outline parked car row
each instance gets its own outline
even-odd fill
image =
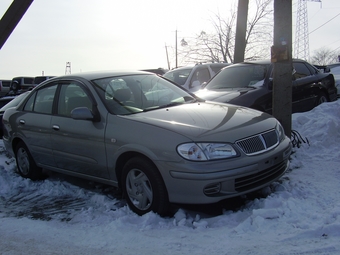
[[[279,179],[288,169],[292,145],[279,122],[271,115],[273,80],[272,75],[273,67],[269,60],[225,65],[202,64],[189,68],[179,68],[165,73],[164,77],[154,73],[142,71],[128,72],[96,72],[56,77],[45,81],[31,90],[15,98],[0,109],[3,127],[3,141],[8,153],[15,158],[19,174],[23,177],[35,180],[42,176],[42,168],[115,186],[122,191],[131,210],[140,215],[153,211],[162,215],[167,214],[171,203],[207,204],[242,195],[262,188]],[[293,93],[293,112],[308,111],[322,102],[337,100],[337,92],[333,74],[320,71],[305,61],[294,60],[292,77]],[[204,70],[210,71],[202,85],[195,83]],[[194,94],[187,90],[193,91],[204,86]]]

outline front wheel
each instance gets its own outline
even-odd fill
[[[153,211],[161,215],[166,214],[169,206],[168,195],[162,178],[156,167],[148,160],[140,157],[136,157],[129,160],[125,165],[123,169],[122,180],[122,185],[125,198],[131,210],[140,215]]]
[[[42,174],[42,169],[37,166],[32,157],[27,147],[23,142],[19,142],[16,147],[15,150],[15,155],[17,168],[20,175],[25,178],[29,178],[33,180],[36,180],[41,178]]]
[[[324,92],[320,92],[317,99],[317,105],[320,105],[321,104],[329,101],[327,96]]]

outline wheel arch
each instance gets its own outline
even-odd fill
[[[115,170],[117,180],[119,188],[122,189],[122,173],[124,165],[126,164],[128,160],[135,157],[139,157],[144,159],[148,161],[152,164],[154,165],[154,166],[158,171],[161,176],[162,176],[156,164],[150,158],[143,154],[139,152],[133,151],[127,151],[122,154],[117,158]]]
[[[320,87],[320,89],[319,94],[324,93],[324,94],[326,97],[329,102],[330,100],[329,94],[326,88],[324,87]]]
[[[17,146],[20,142],[22,142],[27,146],[26,144],[21,138],[17,137],[13,139],[12,142],[12,150],[15,155],[15,150]]]

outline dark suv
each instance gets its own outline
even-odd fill
[[[10,87],[10,92],[9,90],[8,95],[15,95],[20,94],[24,91],[27,91],[33,88],[34,87],[33,83],[34,77],[16,77],[12,79]]]

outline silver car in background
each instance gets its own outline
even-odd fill
[[[19,174],[25,178],[39,179],[43,169],[54,171],[112,185],[121,189],[130,208],[139,215],[152,211],[163,215],[167,213],[170,203],[201,204],[212,203],[260,189],[279,179],[289,167],[289,158],[291,151],[291,144],[278,121],[268,114],[244,107],[203,101],[162,77],[147,72],[138,71],[134,72],[106,72],[84,73],[53,78],[39,85],[15,108],[10,108],[5,111],[3,118],[4,133],[3,140],[7,150],[15,158]]]

